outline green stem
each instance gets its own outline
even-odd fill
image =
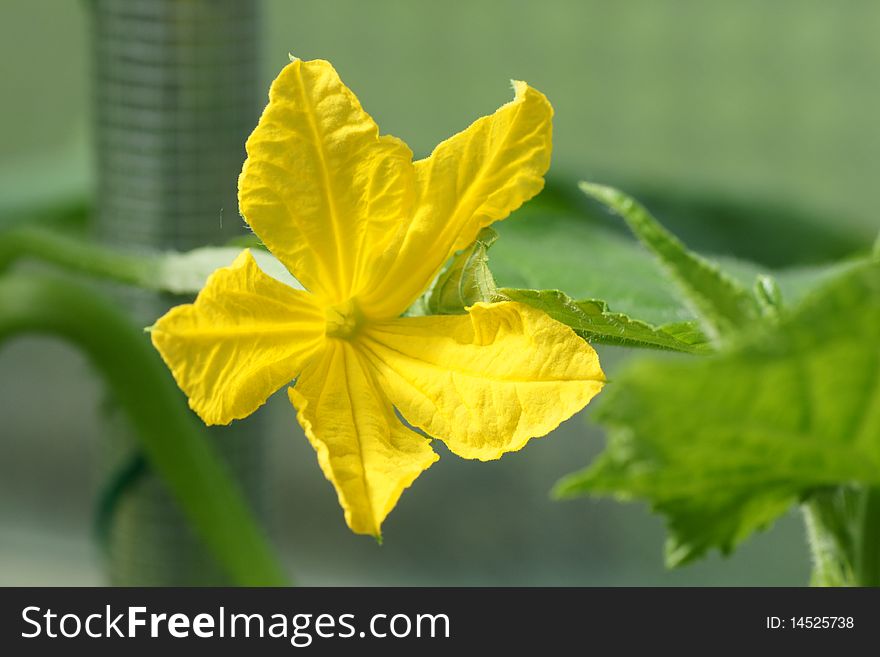
[[[88,288],[69,282],[43,276],[11,274],[0,278],[0,342],[21,333],[34,332],[58,336],[81,348],[98,368],[130,419],[146,455],[155,471],[163,477],[169,489],[196,531],[235,583],[249,586],[286,584],[286,578],[265,536],[243,499],[240,490],[192,414],[161,360],[140,331],[122,314]]]
[[[863,492],[860,512],[858,534],[857,573],[857,584],[861,586],[880,587],[880,488],[870,488]]]
[[[18,258],[29,256],[36,257],[78,272],[151,289],[155,288],[158,278],[159,263],[155,257],[128,253],[44,228],[32,226],[17,226],[0,234],[0,272]]]
[[[841,488],[815,492],[802,506],[809,544],[813,562],[811,583],[816,586],[851,586],[857,584],[855,569],[855,547],[853,533],[853,524],[858,493],[849,489]]]

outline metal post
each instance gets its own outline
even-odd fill
[[[256,122],[259,110],[258,73],[258,1],[243,0],[92,0],[96,131],[97,191],[96,239],[131,248],[141,246],[183,250],[206,244],[220,244],[244,231],[236,200],[236,181],[244,156],[244,140]],[[135,445],[118,419],[111,421],[107,441],[109,495],[116,495],[107,537],[109,581],[116,585],[192,585],[225,583],[219,570],[203,550],[158,479],[143,466]],[[253,501],[259,484],[261,440],[253,420],[213,432],[217,443]],[[139,322],[149,325],[177,300],[144,293],[127,292],[121,298]]]

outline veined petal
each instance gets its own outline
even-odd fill
[[[370,327],[361,338],[364,352],[379,373],[383,389],[407,421],[446,443],[450,450],[461,457],[485,460],[499,458],[503,453],[520,449],[531,438],[545,435],[582,408],[600,391],[605,381],[596,352],[569,328],[532,307],[513,302],[475,304],[466,315],[401,318]]]
[[[151,339],[189,400],[190,407],[208,424],[226,424],[249,415],[265,402],[271,394],[294,379],[310,356],[316,352],[324,340],[325,313],[307,292],[294,289],[264,274],[259,268],[249,250],[244,250],[231,266],[219,269],[212,274],[193,304],[180,305],[172,309],[155,323],[151,331]]]
[[[389,270],[378,266],[374,280],[363,300],[363,305],[373,316],[389,318],[399,315],[418,297],[452,254],[473,242],[481,228],[506,217],[543,188],[543,176],[549,167],[552,145],[552,108],[545,96],[525,83],[515,81],[515,99],[498,109],[493,115],[481,118],[464,131],[439,144],[429,158],[415,163],[418,198],[415,214],[398,238],[395,256]]]
[[[347,301],[365,284],[364,275],[373,269],[373,259],[381,257],[402,220],[411,215],[415,194],[412,153],[400,139],[379,135],[377,126],[327,61],[294,61],[285,68],[271,86],[269,103],[246,145],[248,157],[239,180],[239,202],[242,215],[262,241],[305,287],[332,304]]]
[[[326,477],[335,486],[348,526],[356,533],[380,536],[382,522],[395,505],[403,491],[427,468],[438,459],[428,440],[403,426],[395,414],[392,406],[375,384],[373,376],[352,344],[346,341],[329,339],[323,353],[304,370],[294,387],[288,390],[290,399],[298,412],[298,420],[318,455],[319,463]]]

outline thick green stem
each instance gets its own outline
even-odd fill
[[[19,334],[34,332],[60,337],[82,349],[100,371],[131,421],[146,456],[157,473],[163,477],[169,489],[194,528],[235,584],[252,586],[286,584],[286,578],[263,533],[243,499],[241,492],[193,416],[165,367],[142,333],[122,314],[92,291],[80,285],[47,277],[11,274],[0,278],[0,342]]]
[[[52,229],[30,226],[18,226],[3,232],[0,236],[0,272],[18,258],[33,257],[62,266],[73,271],[148,288],[154,288],[158,279],[159,262],[156,257],[129,253],[64,234]]]
[[[857,584],[863,586],[880,587],[880,489],[876,488],[865,489],[862,495],[858,530],[857,561],[856,565],[857,577]]]
[[[880,586],[880,489],[843,487],[815,493],[802,505],[813,562],[812,584],[819,586]]]
[[[802,506],[809,544],[813,562],[811,583],[816,586],[851,586],[858,583],[855,570],[856,548],[853,529],[858,506],[859,493],[846,487],[815,492]]]
[[[825,525],[821,514],[814,505],[806,504],[802,507],[812,561],[811,585],[821,587],[848,586],[852,584],[852,576],[846,559],[842,557],[839,547]]]

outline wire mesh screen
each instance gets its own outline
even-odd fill
[[[95,228],[99,240],[131,248],[145,247],[183,250],[207,244],[221,244],[244,231],[236,201],[236,181],[244,156],[244,141],[259,113],[257,28],[259,3],[230,0],[96,0],[92,5],[98,195]],[[101,506],[107,517],[105,533],[109,580],[115,584],[147,585],[224,583],[219,570],[206,554],[161,483],[153,474],[121,420],[113,411],[107,443],[107,474]],[[261,441],[254,420],[211,431],[213,438],[255,504],[259,495]],[[150,324],[178,299],[128,291],[118,296],[139,323]]]

